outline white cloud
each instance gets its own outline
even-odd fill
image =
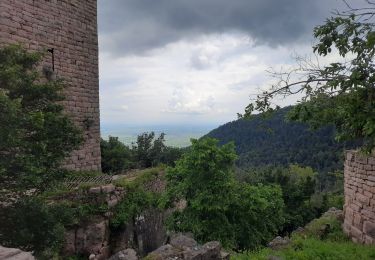
[[[310,46],[294,46],[274,48],[258,45],[254,45],[249,37],[244,34],[234,33],[215,34],[198,37],[193,40],[181,40],[151,51],[141,56],[125,56],[116,58],[108,53],[100,51],[100,80],[102,121],[106,123],[169,123],[223,123],[235,119],[238,112],[242,112],[249,101],[249,95],[256,94],[259,90],[270,86],[270,80],[265,71],[271,67],[289,66],[293,63],[291,56],[293,49],[297,49],[305,53],[310,52]],[[285,104],[291,101],[279,101]]]

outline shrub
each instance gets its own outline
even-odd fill
[[[176,167],[167,169],[167,189],[161,204],[165,206],[171,206],[181,199],[186,200],[187,206],[184,210],[174,212],[168,222],[169,229],[181,232],[192,232],[197,240],[204,242],[212,240],[219,240],[224,246],[236,249],[252,248],[266,241],[276,233],[279,225],[283,224],[283,204],[280,189],[274,186],[253,186],[236,182],[232,173],[234,161],[236,157],[233,144],[229,144],[219,147],[216,139],[206,138],[201,140],[192,140],[192,145],[190,149],[181,159],[176,162]]]
[[[132,152],[129,147],[128,147],[118,140],[118,137],[109,136],[109,140],[108,141],[101,139],[100,146],[101,146],[102,164],[102,171],[105,173],[121,173],[125,171],[134,167],[133,157]]]
[[[118,180],[115,184],[122,187],[126,189],[126,195],[124,199],[116,206],[113,217],[111,219],[111,227],[115,229],[122,226],[122,225],[130,220],[140,214],[145,210],[152,207],[157,207],[160,195],[150,191],[147,191],[145,186],[154,179],[159,176],[160,172],[164,169],[160,168],[155,168],[147,169],[140,171],[134,179],[126,179],[126,178]]]
[[[72,150],[76,149],[82,141],[81,131],[73,123],[63,111],[61,101],[65,98],[62,94],[63,84],[61,80],[48,80],[42,77],[37,69],[42,57],[41,53],[29,53],[19,46],[13,45],[0,49],[0,155],[0,189],[5,189],[14,192],[23,191],[33,188],[45,189],[48,183],[61,175],[60,166],[62,160],[68,156]]]
[[[41,200],[34,198],[27,198],[19,201],[6,209],[1,209],[0,214],[0,238],[0,244],[4,246],[20,248],[27,251],[34,251],[35,255],[41,259],[51,259],[54,254],[58,253],[63,243],[64,227],[63,223],[71,221],[72,215],[62,207],[56,206],[48,206]]]

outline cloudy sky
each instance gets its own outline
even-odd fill
[[[310,53],[313,41],[312,30],[315,25],[322,24],[331,11],[342,6],[341,0],[146,0],[99,0],[98,9],[99,19],[100,69],[101,116],[103,125],[116,123],[134,125],[147,124],[220,124],[236,119],[236,113],[241,112],[249,101],[249,96],[266,87],[271,83],[269,76],[265,71],[271,67],[276,69],[291,66],[295,54],[304,55]],[[283,100],[281,104],[290,104],[294,100]]]

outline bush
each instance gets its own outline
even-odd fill
[[[154,132],[149,133],[143,133],[137,136],[136,144],[133,144],[131,148],[119,141],[118,137],[114,137],[110,136],[108,141],[101,139],[102,168],[103,172],[116,174],[123,173],[129,169],[140,168],[147,168],[157,166],[160,164],[174,166],[175,161],[181,157],[183,150],[179,148],[166,146],[163,132],[157,139]]]
[[[102,166],[102,171],[105,173],[121,173],[134,167],[133,157],[132,152],[128,147],[118,140],[118,137],[109,136],[109,140],[108,141],[101,139],[100,146],[101,146]]]
[[[61,102],[64,98],[62,94],[63,84],[61,80],[48,80],[42,77],[37,69],[42,57],[41,53],[31,53],[27,52],[19,46],[12,45],[4,48],[0,48],[0,155],[0,190],[5,189],[12,192],[19,192],[34,188],[45,189],[50,181],[54,180],[62,174],[59,169],[61,163],[70,153],[79,146],[82,141],[81,131],[77,128],[64,112]]]
[[[164,169],[159,167],[160,168],[156,168],[146,169],[137,173],[137,177],[131,180],[124,178],[115,182],[116,186],[120,186],[126,189],[126,196],[116,207],[112,218],[110,223],[111,227],[115,229],[122,226],[124,224],[141,213],[148,208],[157,207],[160,195],[150,191],[147,191],[145,186],[150,182],[159,176],[160,172]]]
[[[6,209],[1,209],[0,214],[0,238],[0,244],[9,247],[16,247],[28,251],[34,251],[35,255],[40,259],[51,259],[53,255],[58,253],[63,243],[64,229],[64,222],[71,222],[72,216],[65,208],[58,206],[48,206],[41,200],[34,198],[28,198],[19,201]]]
[[[174,212],[168,222],[169,229],[180,232],[192,232],[195,238],[201,242],[213,240],[218,240],[226,247],[237,249],[247,249],[257,246],[276,234],[279,225],[283,224],[283,205],[280,188],[272,186],[252,186],[236,182],[233,175],[233,168],[236,157],[233,144],[229,144],[219,147],[216,139],[206,138],[201,140],[192,140],[192,145],[190,149],[181,159],[176,162],[176,167],[167,169],[167,188],[161,204],[165,206],[171,206],[180,200],[186,200],[187,206],[184,210]]]

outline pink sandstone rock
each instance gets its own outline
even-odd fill
[[[344,187],[345,193],[345,216],[343,228],[345,232],[351,237],[354,242],[370,244],[375,245],[375,170],[374,172],[375,157],[371,156],[367,157],[355,151],[349,151],[346,155],[346,159],[344,173],[345,183]]]

